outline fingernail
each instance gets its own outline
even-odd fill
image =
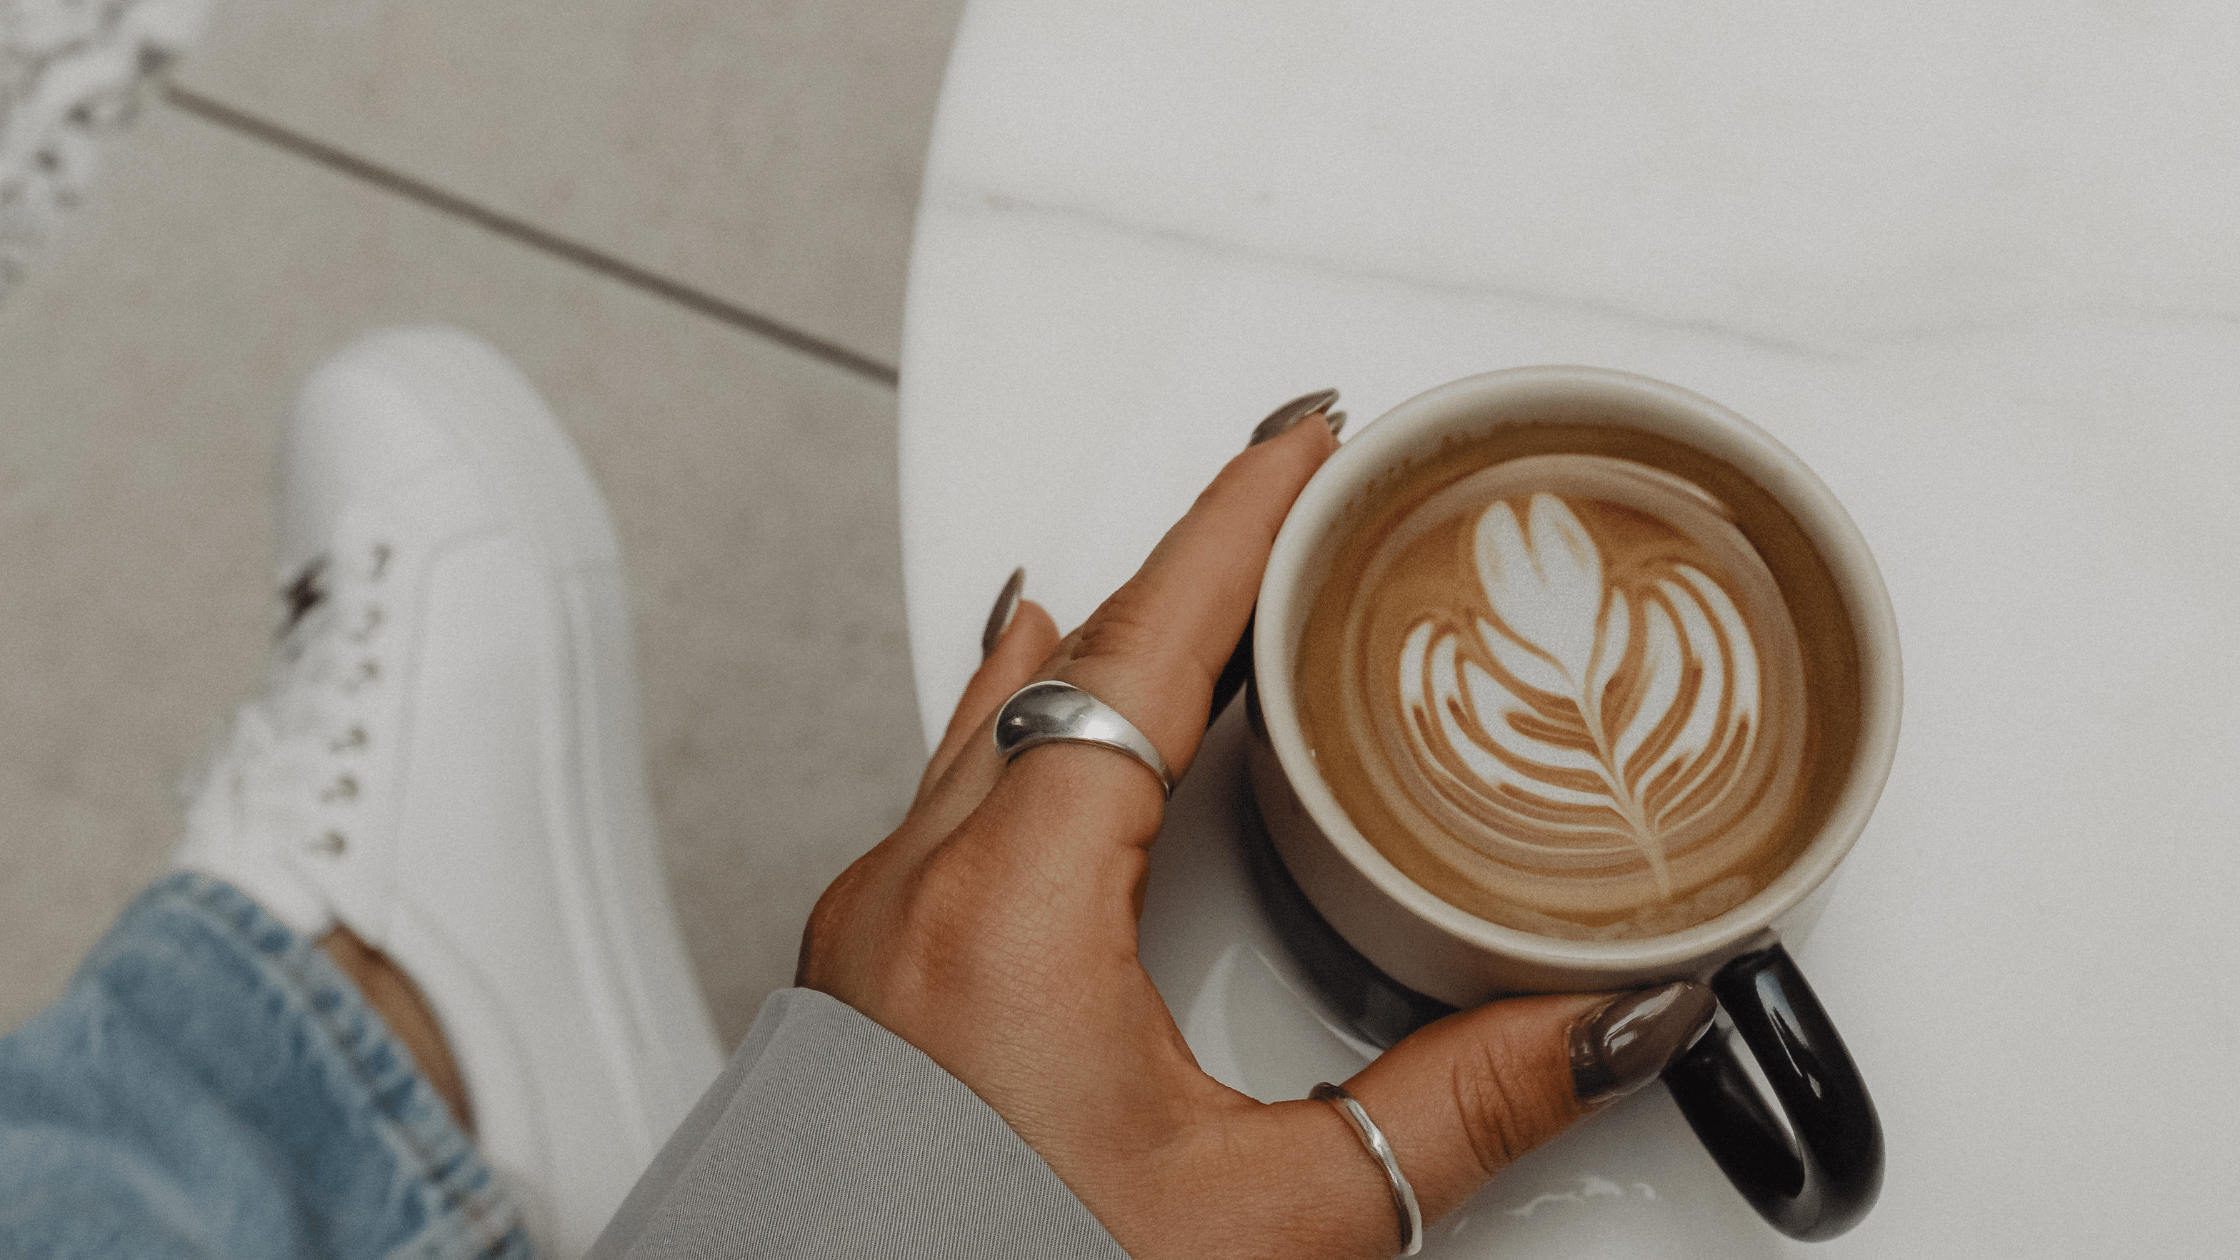
[[[1348,415],[1343,409],[1325,413],[1325,422],[1334,438],[1341,433]]]
[[[981,640],[983,661],[992,654],[1016,612],[1023,586],[1025,571],[1023,566],[1015,569],[1006,581],[988,617]]]
[[[1338,399],[1339,390],[1332,388],[1303,395],[1278,407],[1256,426],[1247,447],[1275,438],[1287,431],[1299,420],[1312,413],[1326,409]]]
[[[1583,1103],[1597,1103],[1630,1094],[1655,1079],[1673,1057],[1691,1044],[1713,1020],[1717,1000],[1708,988],[1690,981],[1677,981],[1619,997],[1573,1024],[1570,1035],[1570,1056],[1576,1097]]]

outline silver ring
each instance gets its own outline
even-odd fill
[[[998,711],[994,729],[994,743],[1006,762],[1030,748],[1057,742],[1091,744],[1110,748],[1136,759],[1157,777],[1164,793],[1170,797],[1176,782],[1156,747],[1124,716],[1080,688],[1054,679],[1031,683],[1013,694]]]
[[[1401,1256],[1414,1256],[1421,1250],[1423,1239],[1423,1221],[1415,1193],[1400,1168],[1388,1141],[1361,1105],[1342,1087],[1325,1082],[1316,1084],[1308,1096],[1312,1099],[1331,1102],[1350,1123],[1371,1155],[1378,1161],[1387,1176],[1400,1227]]]

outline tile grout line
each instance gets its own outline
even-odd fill
[[[168,104],[203,121],[298,156],[441,213],[467,221],[497,235],[564,260],[609,279],[678,304],[707,317],[761,337],[887,387],[898,385],[896,368],[557,235],[489,209],[447,191],[238,110],[173,83],[165,83],[162,94]]]

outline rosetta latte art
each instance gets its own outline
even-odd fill
[[[1761,725],[1758,662],[1744,618],[1725,589],[1695,566],[1668,560],[1614,575],[1580,517],[1555,494],[1535,494],[1523,506],[1504,499],[1483,512],[1473,534],[1479,614],[1458,630],[1453,617],[1426,617],[1408,631],[1398,663],[1398,686],[1412,762],[1442,802],[1485,825],[1534,865],[1613,857],[1618,846],[1638,850],[1665,898],[1674,893],[1666,842],[1752,790],[1745,776]]]
[[[1558,454],[1503,462],[1439,490],[1406,509],[1381,536],[1348,601],[1344,721],[1368,788],[1397,825],[1379,838],[1444,895],[1487,916],[1543,932],[1601,937],[1665,932],[1722,913],[1765,884],[1789,829],[1801,765],[1806,697],[1795,629],[1772,573],[1720,504],[1684,480],[1625,460]]]
[[[1731,505],[1680,474],[1634,460],[1582,452],[1531,453],[1470,466],[1468,448],[1363,502],[1303,629],[1296,682],[1303,721],[1324,782],[1370,844],[1430,894],[1488,921],[1546,936],[1598,941],[1676,932],[1724,914],[1766,887],[1789,863],[1808,803],[1812,709],[1797,618],[1779,581]]]

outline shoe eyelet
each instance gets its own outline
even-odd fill
[[[329,742],[330,752],[341,753],[366,747],[370,741],[368,734],[362,725],[353,725],[341,736]]]
[[[343,774],[338,776],[334,783],[320,792],[320,802],[331,804],[355,799],[359,794],[359,784],[353,775]]]
[[[304,847],[308,850],[329,856],[341,857],[347,850],[347,839],[341,832],[330,830],[317,840],[307,843]]]

